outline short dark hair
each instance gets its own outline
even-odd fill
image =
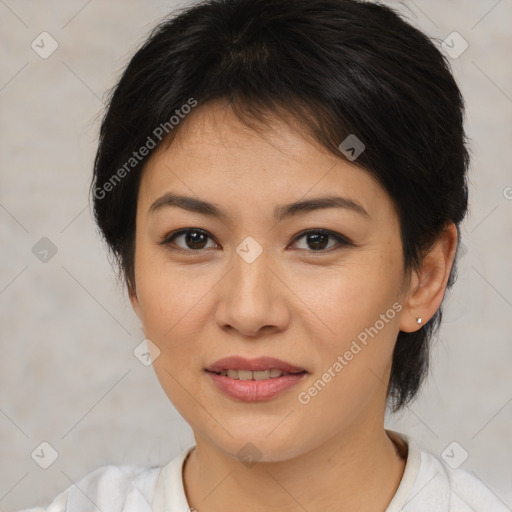
[[[201,106],[215,99],[225,100],[244,123],[252,128],[263,127],[272,114],[282,113],[333,154],[346,159],[338,146],[350,135],[355,135],[366,147],[354,163],[374,176],[392,198],[399,217],[405,269],[416,269],[441,231],[452,221],[458,228],[467,211],[467,170],[470,159],[463,125],[464,102],[445,57],[428,37],[403,19],[399,13],[381,4],[352,0],[208,0],[180,9],[156,27],[131,60],[111,93],[102,123],[91,188],[95,219],[129,290],[135,289],[134,261],[137,196],[142,167],[162,141],[170,142],[183,123],[171,121],[191,99]],[[442,319],[441,309],[415,333],[399,332],[394,351],[387,397],[395,413],[414,398],[428,370],[430,342]],[[455,279],[455,263],[447,283],[450,288]],[[136,152],[146,146],[145,157]]]

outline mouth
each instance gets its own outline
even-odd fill
[[[299,384],[309,372],[305,369],[287,362],[271,357],[262,357],[255,359],[248,359],[238,356],[231,356],[219,360],[204,369],[217,389],[225,395],[236,400],[256,402],[268,400]]]
[[[218,360],[204,369],[208,372],[213,373],[234,379],[243,380],[263,380],[290,375],[295,375],[303,373],[308,373],[305,368],[300,367],[279,359],[267,356],[253,359],[249,359],[239,356],[231,356]]]
[[[306,370],[294,372],[286,372],[276,368],[270,368],[270,369],[251,371],[253,370],[235,369],[224,369],[218,372],[214,371],[206,370],[205,371],[230,378],[236,380],[253,380],[258,381],[262,380],[280,378],[278,377],[293,375],[299,375],[307,373]]]

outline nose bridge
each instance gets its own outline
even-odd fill
[[[263,248],[261,244],[252,237],[247,237],[236,248],[232,260],[231,271],[225,276],[228,281],[223,288],[222,297],[217,320],[224,325],[228,324],[246,334],[254,334],[263,326],[275,326],[280,325],[286,320],[282,312],[286,310],[280,302],[282,298],[279,289],[279,284],[272,272],[271,251]]]
[[[269,260],[270,250],[266,248],[252,236],[248,236],[236,247],[233,259],[233,270],[231,278],[233,281],[234,287],[233,292],[236,294],[241,294],[240,298],[245,300],[253,298],[255,300],[261,299],[264,296],[270,300],[270,289],[271,285],[270,272],[268,268],[271,264]]]

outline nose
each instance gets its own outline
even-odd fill
[[[218,326],[225,330],[235,330],[245,336],[254,337],[284,330],[289,323],[290,313],[286,299],[290,292],[279,273],[272,264],[270,251],[265,250],[254,260],[246,259],[235,252],[233,256],[231,269],[219,285],[220,295],[217,302],[216,319]]]

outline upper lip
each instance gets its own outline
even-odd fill
[[[305,369],[272,357],[261,357],[253,359],[249,359],[239,356],[232,356],[220,359],[206,368],[207,371],[215,372],[219,373],[223,370],[243,370],[260,371],[270,369],[278,369],[286,373],[296,373],[305,372]]]

